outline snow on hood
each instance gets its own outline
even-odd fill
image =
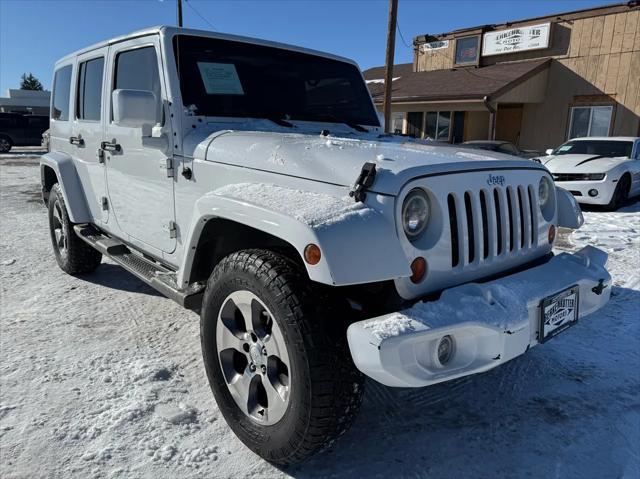
[[[539,164],[498,153],[447,146],[436,146],[398,138],[367,134],[348,136],[325,136],[287,131],[253,131],[227,130],[214,133],[205,138],[196,149],[193,157],[229,164],[348,187],[353,186],[365,162],[376,162],[378,175],[371,191],[395,195],[405,183],[411,179],[425,174],[481,168],[517,167],[540,168]]]
[[[271,184],[247,183],[229,184],[212,192],[217,195],[235,198],[272,211],[276,211],[293,218],[313,228],[318,229],[342,221],[353,216],[363,216],[378,213],[361,203],[357,203],[348,196],[342,198],[283,187]]]
[[[617,158],[601,157],[591,154],[568,154],[540,158],[542,162],[551,173],[605,173],[614,167],[621,164],[621,161],[629,159],[624,157]]]

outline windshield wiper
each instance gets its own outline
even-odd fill
[[[291,128],[295,127],[295,125],[291,123],[284,119],[277,116],[269,116],[265,118],[267,119],[278,125]]]
[[[315,116],[308,121],[328,121],[336,123],[342,123],[359,132],[369,132],[369,130],[358,124],[350,121],[342,119],[335,115],[330,113],[327,113]]]

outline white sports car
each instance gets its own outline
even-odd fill
[[[547,150],[547,156],[534,160],[542,162],[552,174],[557,185],[571,192],[578,203],[604,205],[611,209],[616,209],[628,199],[640,193],[640,137],[586,137],[573,139],[563,144],[554,150]]]

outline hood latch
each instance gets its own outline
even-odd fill
[[[350,191],[349,196],[354,198],[356,202],[364,202],[366,195],[366,190],[373,185],[376,175],[376,167],[375,163],[367,162],[363,166],[354,186],[354,188]]]

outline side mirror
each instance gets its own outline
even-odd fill
[[[547,155],[551,155],[553,153],[553,149],[547,149],[546,151],[545,149],[545,154]]]
[[[158,103],[155,95],[152,91],[125,89],[117,89],[112,92],[113,116],[113,120],[116,125],[126,127],[141,128],[145,125],[155,125],[157,122]]]

